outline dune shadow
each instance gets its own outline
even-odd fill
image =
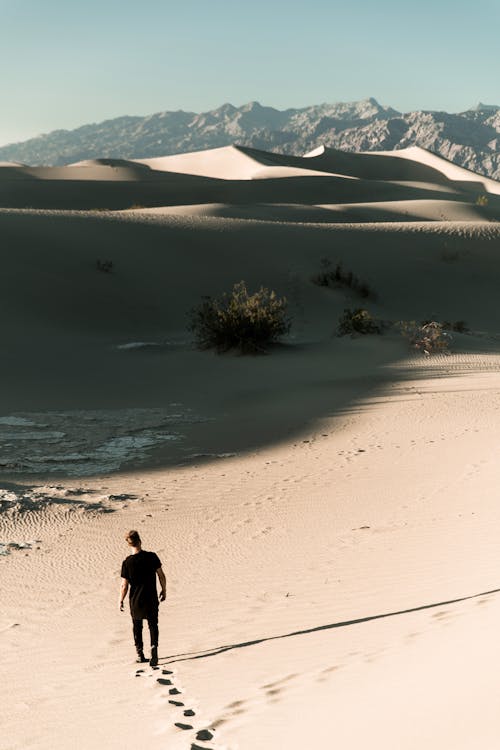
[[[150,207],[207,204],[226,204],[232,206],[251,204],[293,204],[308,206],[323,204],[356,203],[390,201],[435,200],[459,201],[481,192],[481,183],[474,185],[468,182],[458,183],[440,180],[433,183],[399,182],[392,179],[370,179],[328,174],[281,177],[270,176],[265,179],[224,179],[150,169],[144,165],[114,166],[97,164],[93,167],[70,167],[25,169],[16,167],[0,168],[0,207],[82,211],[93,210],[123,210],[133,206]],[[85,173],[93,170],[93,179]]]
[[[9,263],[23,278],[23,295],[5,277],[3,296],[8,311],[0,402],[2,414],[39,415],[59,412],[59,425],[49,427],[70,434],[74,420],[81,419],[80,434],[96,432],[102,415],[88,412],[118,412],[132,407],[149,411],[168,408],[168,421],[158,427],[162,434],[179,433],[179,439],[152,446],[145,461],[122,463],[120,473],[132,472],[138,467],[159,468],[221,460],[268,446],[317,439],[342,428],[343,418],[364,408],[367,400],[405,396],[405,382],[432,378],[455,378],[474,370],[499,369],[494,356],[500,352],[500,341],[483,335],[456,336],[456,357],[425,358],[411,354],[407,342],[399,335],[336,337],[336,325],[344,308],[368,305],[344,290],[319,288],[310,281],[324,257],[343,261],[378,293],[378,302],[369,305],[374,316],[385,320],[420,319],[457,320],[475,315],[468,323],[478,329],[499,330],[496,315],[498,264],[496,245],[500,232],[498,225],[451,226],[438,231],[434,225],[338,228],[179,219],[72,213],[0,212],[0,225],[10,249]],[[289,300],[293,337],[264,356],[248,357],[197,350],[187,329],[187,312],[207,294],[221,294],[243,278],[251,290],[265,285]],[[113,274],[96,271],[95,257],[114,259]],[[137,433],[145,427],[134,423],[136,443],[156,435]],[[127,342],[152,342],[156,345],[126,349]],[[472,351],[477,358],[471,362],[459,359]],[[100,445],[115,438],[114,433],[102,437]],[[451,247],[453,262],[445,262]]]

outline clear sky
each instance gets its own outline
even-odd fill
[[[500,0],[308,0],[58,0],[0,0],[0,144],[21,140],[58,128],[70,128],[127,114],[144,115],[163,110],[205,111],[229,101],[237,106],[252,100],[280,108],[299,107],[323,102],[352,101],[371,96],[402,111],[434,108],[458,113],[480,102],[500,104],[500,57],[499,52]]]

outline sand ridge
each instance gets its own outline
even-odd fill
[[[231,146],[211,150],[143,160],[95,159],[55,168],[11,166],[0,168],[0,205],[7,207],[34,207],[49,209],[122,209],[134,207],[184,206],[209,203],[232,205],[274,204],[322,206],[337,204],[367,204],[367,221],[387,220],[387,214],[373,209],[372,203],[392,202],[394,220],[443,219],[460,220],[460,206],[450,207],[450,214],[438,204],[433,211],[414,214],[402,206],[399,218],[396,202],[432,200],[464,203],[462,220],[497,220],[500,215],[500,186],[496,181],[480,177],[420,148],[412,148],[390,153],[348,153],[322,147],[304,157],[289,156],[238,146]],[[337,211],[336,221],[342,213]]]

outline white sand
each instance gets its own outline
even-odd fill
[[[165,183],[139,166],[99,164],[70,167],[65,178],[43,171],[43,194],[29,169],[15,195],[42,204],[0,210],[0,228],[8,243],[0,285],[5,321],[0,412],[1,461],[0,522],[2,750],[164,749],[263,750],[333,747],[384,749],[496,748],[500,731],[496,695],[498,640],[498,466],[500,371],[498,284],[500,231],[493,187],[486,207],[444,170],[432,198],[405,198],[430,180],[424,157],[404,180],[390,161],[385,173],[352,158],[353,170],[332,187],[329,176],[253,178],[246,154],[204,183],[203,172],[170,175]],[[252,289],[264,283],[289,297],[293,337],[267,357],[220,356],[191,349],[185,314],[204,294],[217,294],[243,278]],[[128,551],[122,537],[129,528],[139,528],[146,548],[158,552],[167,575],[168,597],[160,612],[160,669],[136,671],[129,614],[117,611],[120,563]],[[361,304],[385,320],[412,319],[467,320],[472,333],[454,335],[451,355],[426,358],[412,354],[397,334],[353,339],[332,337],[341,310]],[[367,303],[341,290],[321,289],[310,282],[323,257],[339,260],[376,289],[379,301]],[[59,207],[70,191],[107,209],[128,183],[150,200],[138,211],[94,212],[43,209],[49,199]],[[222,201],[197,194],[230,180]],[[158,202],[176,183],[185,203]],[[113,260],[113,273],[97,271],[97,258]],[[330,200],[350,183],[349,203]],[[292,160],[265,169],[302,169]],[[10,196],[14,179],[1,177]]]

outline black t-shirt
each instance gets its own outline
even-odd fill
[[[156,586],[156,572],[161,566],[161,562],[156,553],[142,550],[140,552],[130,555],[122,562],[121,577],[127,579],[130,585],[130,591],[129,596],[131,616],[135,619],[147,618],[151,614],[158,610],[158,598]]]

